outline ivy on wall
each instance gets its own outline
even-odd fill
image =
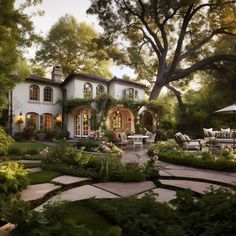
[[[75,109],[80,109],[91,108],[93,111],[92,116],[94,129],[97,129],[99,127],[104,127],[107,116],[109,111],[114,108],[117,107],[127,108],[131,110],[135,118],[135,124],[137,124],[138,114],[139,110],[143,107],[144,107],[153,114],[154,118],[155,119],[158,115],[161,109],[161,108],[155,101],[139,100],[139,101],[131,99],[126,99],[124,98],[119,100],[115,99],[109,95],[105,94],[100,94],[102,95],[99,95],[95,98],[78,98],[66,100],[62,100],[58,102],[62,105],[64,113],[70,113]]]

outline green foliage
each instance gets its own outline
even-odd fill
[[[72,203],[68,203],[64,204],[58,203],[47,204],[45,207],[43,212],[34,211],[29,209],[29,205],[26,203],[18,201],[8,205],[2,208],[3,213],[3,217],[6,221],[11,222],[17,225],[15,229],[11,231],[11,235],[15,236],[19,236],[23,234],[27,236],[50,236],[52,235],[69,236],[81,235],[86,236],[121,236],[121,230],[118,226],[114,227],[104,218],[100,215],[96,214],[94,211],[83,206],[78,202]]]
[[[22,165],[19,164],[15,162],[9,162],[5,165],[1,165],[0,168],[0,189],[1,193],[3,196],[7,196],[12,193],[16,193],[18,192],[27,186],[28,182],[28,178],[27,177],[28,171],[24,169],[23,169]]]
[[[215,156],[217,155],[209,152],[201,152],[197,151],[193,152],[187,152],[183,150],[173,141],[169,141],[163,142],[165,141],[161,142],[160,142],[156,145],[149,148],[148,153],[151,156],[156,155],[158,156],[160,160],[168,162],[174,164],[191,166],[193,167],[205,169],[220,170],[231,171],[235,171],[236,169],[236,163],[233,159],[228,157],[228,151],[225,152],[227,152],[226,156],[220,154],[219,152],[219,156]]]
[[[12,144],[10,143],[13,143],[13,139],[8,135],[6,134],[4,130],[0,127],[0,156],[3,156],[7,154],[8,147]]]
[[[98,16],[100,23],[104,30],[104,37],[108,47],[112,45],[121,45],[120,49],[111,50],[110,56],[119,64],[127,65],[134,69],[138,75],[138,79],[147,79],[152,85],[151,90],[150,99],[156,99],[164,86],[170,87],[171,84],[174,89],[176,82],[188,81],[193,78],[193,73],[199,70],[216,69],[215,63],[225,60],[236,62],[236,57],[230,52],[225,54],[212,52],[216,44],[221,44],[224,39],[221,35],[231,35],[235,33],[235,7],[234,2],[230,2],[226,0],[209,0],[204,2],[200,1],[188,1],[184,0],[166,1],[159,0],[153,1],[138,1],[132,0],[123,2],[108,0],[93,0],[87,12]],[[185,67],[181,66],[183,62],[187,65]],[[122,45],[121,41],[126,41]],[[191,40],[188,39],[191,34]],[[179,95],[177,90],[176,95]]]
[[[42,62],[48,66],[52,66],[56,63],[61,66],[64,74],[67,75],[74,71],[79,70],[87,73],[94,74],[107,77],[110,76],[109,67],[110,63],[105,51],[101,46],[97,43],[100,37],[95,31],[92,27],[84,23],[77,23],[76,18],[70,15],[65,15],[58,20],[51,28],[47,36],[43,41],[40,49],[37,53],[37,60]]]
[[[51,148],[44,158],[42,160],[42,166],[44,169],[57,171],[64,174],[69,174],[73,175],[80,176],[90,177],[98,181],[107,181],[111,180],[116,181],[141,181],[147,179],[143,168],[134,163],[130,163],[123,166],[118,156],[110,153],[99,153],[89,154],[83,152],[83,146],[80,150],[64,142],[60,142],[56,147]]]
[[[121,227],[124,235],[130,236],[137,235],[154,236],[158,235],[171,236],[194,235],[220,235],[233,235],[236,229],[235,212],[235,205],[236,203],[235,192],[224,189],[215,190],[211,189],[202,197],[198,199],[194,198],[189,191],[181,192],[177,192],[177,199],[171,201],[172,206],[165,204],[159,203],[155,201],[155,195],[147,195],[141,199],[128,198],[118,199],[103,200],[92,199],[87,201],[85,205],[92,209],[96,209],[96,211]]]
[[[89,151],[94,151],[98,150],[98,149],[100,145],[100,141],[95,140],[91,139],[79,139],[81,140],[77,141],[76,146],[79,150],[82,147],[84,147],[84,150]]]

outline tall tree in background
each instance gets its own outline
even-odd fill
[[[67,75],[73,71],[78,70],[85,72],[103,76],[110,76],[109,67],[110,63],[105,51],[101,49],[97,43],[99,39],[99,35],[96,33],[92,27],[84,23],[79,24],[73,16],[69,15],[64,15],[66,16],[60,18],[57,23],[53,25],[49,32],[47,37],[43,40],[41,48],[37,53],[37,60],[42,62],[48,66],[52,66],[56,63],[61,66],[64,74]]]
[[[91,0],[91,5],[87,12],[91,14],[96,14],[100,20],[100,24],[104,29],[104,36],[107,40],[105,42],[119,45],[123,42],[125,49],[111,53],[120,64],[123,63],[134,68],[141,78],[148,80],[154,84],[150,94],[150,99],[156,99],[159,95],[163,87],[166,86],[178,95],[178,91],[171,86],[177,81],[185,79],[196,71],[203,70],[214,69],[216,63],[223,61],[232,61],[235,66],[236,56],[229,54],[214,54],[214,43],[225,35],[234,35],[236,24],[236,10],[235,1],[225,0],[120,0]]]
[[[18,82],[23,72],[24,77],[25,75],[25,70],[21,65],[21,61],[19,60],[22,56],[22,49],[31,45],[33,41],[37,39],[37,37],[34,33],[33,25],[28,15],[23,12],[26,7],[37,4],[42,1],[38,0],[33,0],[22,1],[22,3],[16,10],[15,5],[15,0],[0,0],[0,89],[1,87],[0,96],[0,109],[6,108],[7,103],[7,99],[6,95],[14,86]]]

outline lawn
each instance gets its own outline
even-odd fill
[[[40,167],[41,163],[24,163],[22,164],[25,169],[33,168]]]
[[[41,151],[42,150],[48,146],[48,145],[40,143],[34,142],[15,142],[8,147],[10,148],[18,148],[22,150],[22,151],[26,151],[30,149],[36,149]]]
[[[29,176],[30,184],[37,184],[50,182],[51,180],[61,175],[59,172],[49,171],[41,171],[39,172],[33,173],[29,173],[28,178]]]

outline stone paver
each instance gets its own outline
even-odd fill
[[[158,180],[162,183],[161,184],[178,187],[185,189],[190,189],[195,192],[203,194],[205,191],[209,191],[210,187],[213,187],[214,189],[218,189],[222,187],[223,186],[213,184],[209,184],[209,183],[193,181],[185,180],[166,180],[162,179],[164,180]]]
[[[39,167],[34,167],[36,168],[29,168],[28,170],[32,173],[34,173],[42,171],[43,170]]]
[[[151,181],[145,181],[141,182],[131,182],[127,183],[119,182],[111,182],[94,184],[92,185],[102,189],[118,195],[122,197],[127,197],[139,194],[140,193],[150,190],[156,187],[156,185]]]
[[[61,187],[59,186],[54,184],[48,183],[42,183],[44,184],[40,184],[30,185],[25,189],[21,192],[21,199],[24,201],[30,201],[40,199],[45,196],[45,194],[49,193],[50,192],[59,188]]]
[[[41,160],[18,160],[15,162],[22,163],[41,163]]]
[[[205,170],[180,170],[172,169],[166,170],[168,169],[164,170],[169,174],[176,177],[181,177],[196,178],[201,179],[215,181],[230,184],[235,184],[236,182],[236,177],[228,175],[221,174],[220,172],[216,172]]]
[[[152,193],[157,193],[158,195],[159,196],[155,196],[156,200],[156,201],[164,203],[165,202],[169,202],[171,200],[176,198],[176,192],[173,190],[166,189],[162,188],[156,188],[150,191],[154,192]],[[140,194],[136,197],[138,198],[142,198],[146,193],[149,193],[147,192],[145,193]]]
[[[94,186],[89,185],[85,185],[83,186],[77,187],[60,193],[56,195],[51,198],[45,203],[34,209],[38,211],[42,210],[44,205],[49,202],[62,201],[74,201],[81,200],[94,197],[97,198],[117,198],[118,196],[109,192],[105,191]]]
[[[64,185],[69,185],[75,183],[82,183],[86,181],[91,181],[91,179],[90,178],[78,177],[66,175],[62,175],[62,176],[57,177],[51,180],[51,182],[53,182]]]

